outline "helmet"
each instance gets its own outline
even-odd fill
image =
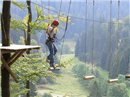
[[[59,25],[59,21],[57,20],[55,20],[51,23],[54,24],[57,26]]]

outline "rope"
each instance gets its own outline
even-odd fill
[[[50,16],[50,11],[49,9],[48,12],[48,25],[49,23],[49,19],[50,21],[49,14]],[[48,8],[50,9],[50,0],[48,0]]]
[[[68,12],[67,16],[65,29],[64,34],[60,39],[57,40],[62,40],[65,36],[67,30],[69,17],[70,10],[71,0],[70,0]],[[63,41],[64,41],[64,40],[63,39]]]
[[[86,66],[87,68],[86,59],[86,46],[87,34],[87,19],[85,22],[85,71],[84,75],[86,76]],[[86,20],[87,18],[87,0],[86,1]]]
[[[58,20],[59,20],[60,12],[61,12],[62,0],[61,0],[59,12],[58,16]]]
[[[94,44],[94,2],[96,1],[93,0],[93,30],[92,43],[92,75],[93,73],[93,56]]]
[[[84,18],[76,17],[77,16],[68,15],[68,17],[76,18],[77,19],[86,20],[86,19]],[[57,13],[58,14],[60,12],[52,10],[46,7],[43,7],[44,8],[53,12]],[[94,20],[95,23],[96,22],[103,23],[109,23],[111,22],[106,22],[102,21]],[[87,19],[87,22],[88,21],[94,21],[92,19]],[[130,25],[130,24],[125,24],[121,23],[119,24],[125,25]],[[42,7],[40,4],[36,4],[41,7]],[[113,24],[117,24],[119,23],[110,23]],[[30,2],[34,4],[36,3],[32,2]],[[67,15],[65,14],[63,13],[63,15]]]
[[[64,34],[60,39],[57,39],[61,41],[65,36],[67,30],[68,24],[68,16],[67,16],[65,29]]]
[[[59,40],[63,39],[62,49],[61,50],[60,59],[60,63],[61,61],[61,57],[64,44],[64,42],[65,38],[64,38],[67,30],[68,22],[68,17],[67,15],[66,26],[65,31],[63,37]],[[70,0],[68,12],[68,16],[70,11],[71,0]]]
[[[43,6],[43,2],[41,0],[42,8],[42,12],[44,16]],[[46,57],[48,55],[47,50],[47,46],[45,45],[46,51],[45,50],[46,53]],[[45,40],[46,42],[46,31],[44,31]],[[44,26],[45,26],[45,25],[44,24]]]
[[[59,20],[60,12],[61,12],[62,0],[61,0],[60,7],[58,15],[57,19],[58,17],[58,22]],[[57,30],[56,33],[57,35]]]
[[[110,68],[111,56],[111,13],[112,5],[112,1],[110,0],[110,40],[109,53],[109,80],[110,78]]]
[[[119,10],[120,4],[120,0],[118,0],[118,24],[117,37],[117,56],[116,69],[116,79],[118,76],[118,47],[119,35]]]

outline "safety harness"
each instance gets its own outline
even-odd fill
[[[48,34],[48,30],[47,28],[46,33],[48,36],[48,38],[46,40],[46,45],[49,41],[54,42],[55,42],[55,39],[59,40],[57,39],[59,38],[57,38],[55,33],[51,39],[51,37],[49,33]],[[49,24],[48,27],[49,29]]]

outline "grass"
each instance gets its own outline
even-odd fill
[[[76,42],[68,40],[66,40],[64,44],[64,45],[67,44],[70,48],[71,51],[74,51],[75,49]]]
[[[73,59],[72,64],[72,66],[68,65],[66,69],[62,69],[63,74],[61,75],[64,77],[57,77],[56,80],[56,84],[52,85],[54,84],[49,84],[41,86],[41,85],[36,87],[38,87],[38,93],[43,95],[46,91],[46,93],[50,93],[54,96],[52,97],[63,97],[63,95],[65,95],[77,97],[87,97],[85,96],[89,94],[89,92],[83,87],[82,87],[78,80],[78,79],[73,76],[73,72],[71,70],[73,66],[77,63],[78,63],[78,64],[83,62],[78,61],[78,59],[74,57],[74,54],[66,54],[68,55],[63,55],[62,57],[62,61],[65,61],[70,59],[71,58]],[[49,86],[49,89],[44,89],[47,88],[48,88]],[[43,88],[40,88],[41,87]]]
[[[55,85],[51,85],[50,88],[54,89],[55,92],[59,91],[60,93],[64,93],[64,96],[66,93],[69,97],[70,95],[73,96],[78,96],[79,97],[80,94],[80,97],[83,97],[89,93],[82,87],[81,86],[78,82],[78,79],[73,77],[73,75],[71,74],[63,74],[62,73],[63,77],[58,78],[56,81],[57,84]]]

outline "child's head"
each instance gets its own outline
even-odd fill
[[[54,20],[51,25],[55,26],[56,28],[59,24],[59,21],[58,20]]]

